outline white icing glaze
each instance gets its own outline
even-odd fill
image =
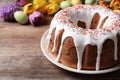
[[[53,53],[55,50],[56,43],[57,37],[58,33],[59,35],[59,30],[55,30],[55,32],[54,43],[52,51]]]
[[[76,6],[59,11],[55,16],[52,21],[50,27],[48,37],[49,40],[51,38],[51,34],[54,28],[56,28],[54,42],[53,52],[55,49],[56,43],[56,39],[58,35],[60,30],[64,29],[64,31],[62,37],[61,43],[58,55],[56,59],[57,63],[58,62],[61,56],[61,54],[63,43],[66,38],[70,36],[71,37],[74,39],[74,43],[76,48],[78,59],[77,69],[80,70],[82,65],[82,58],[84,50],[86,46],[86,45],[90,44],[91,45],[97,45],[97,51],[96,66],[96,70],[99,70],[100,66],[100,61],[101,57],[100,57],[102,53],[101,50],[102,52],[103,43],[108,39],[109,39],[113,40],[114,44],[114,59],[117,60],[117,34],[119,34],[120,32],[120,15],[111,11],[112,10],[99,6],[81,5],[77,5],[79,6]],[[88,28],[90,28],[91,21],[93,16],[97,11],[100,15],[100,19],[97,29],[92,30]],[[84,21],[86,24],[87,28],[85,29],[83,29],[77,26],[78,19],[79,20]],[[100,25],[102,21],[107,15],[108,17],[108,18],[104,24],[102,29],[99,29]],[[72,22],[74,23],[71,23]]]

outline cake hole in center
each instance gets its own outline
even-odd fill
[[[85,29],[86,29],[86,23],[82,21],[79,20],[77,23],[77,26],[82,28]]]

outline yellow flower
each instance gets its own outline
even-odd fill
[[[32,12],[36,10],[33,6],[33,4],[31,3],[26,4],[23,8],[23,12],[27,14],[31,14]]]
[[[33,0],[34,7],[37,9],[41,7],[46,4],[46,1],[44,0]]]
[[[99,1],[99,5],[106,7],[109,7],[109,4],[104,1]]]
[[[120,9],[120,0],[111,0],[110,5],[111,8],[116,10],[119,9]]]
[[[43,1],[39,7],[38,10],[39,11],[44,14],[46,13],[46,9],[45,8],[47,5],[47,3]]]
[[[60,8],[58,4],[56,4],[52,3],[52,4],[47,5],[45,9],[47,10],[47,14],[51,15],[57,12]]]
[[[35,8],[39,11],[44,14],[45,12],[46,14],[46,10],[45,7],[47,6],[47,2],[44,0],[40,0],[41,1],[40,3],[39,0],[37,0],[35,1],[38,1],[38,3],[33,2],[35,3],[33,3]]]
[[[44,14],[45,13],[47,12],[47,14],[51,15],[57,12],[60,8],[58,4],[62,1],[64,0],[49,0],[50,3],[48,4],[47,0],[33,0],[33,3],[29,3],[26,5],[25,5],[23,9],[24,13],[29,14],[30,14],[34,11],[39,11]]]
[[[65,0],[71,2],[73,0]]]
[[[47,0],[51,3],[58,3],[58,4],[63,1],[65,0]]]
[[[120,13],[120,10],[112,10],[115,12]]]
[[[33,4],[41,4],[41,2],[45,1],[46,3],[46,0],[33,0]]]
[[[48,5],[47,4],[46,0],[33,0],[33,7],[38,11],[39,11],[44,14],[45,12],[46,14],[46,9],[44,8]]]
[[[82,1],[80,0],[73,0],[70,2],[74,5],[77,5],[82,3]]]

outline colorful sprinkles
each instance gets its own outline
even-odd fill
[[[80,34],[85,35],[90,34],[90,38],[91,37],[95,40],[97,40],[97,36],[99,35],[113,33],[111,32],[115,30],[118,29],[116,30],[120,29],[120,14],[116,13],[111,10],[107,8],[103,8],[101,5],[101,7],[97,5],[92,6],[88,5],[89,6],[80,5],[78,5],[76,6],[62,10],[55,15],[56,19],[57,20],[58,20],[63,24],[67,25],[71,31],[75,32],[77,34],[82,33]],[[71,16],[71,8],[73,10],[74,8],[76,12],[77,11],[80,9],[82,9],[80,8],[87,10],[91,10],[89,11],[93,10],[97,10],[98,9],[104,11],[101,13],[107,15],[111,15],[110,18],[110,23],[106,25],[105,26],[104,28],[100,29],[84,29],[80,27],[79,28],[76,24],[75,26],[72,22],[71,23],[69,19]]]

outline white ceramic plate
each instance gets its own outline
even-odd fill
[[[46,58],[54,64],[61,68],[72,72],[86,74],[101,74],[110,72],[120,69],[120,65],[107,69],[103,70],[96,71],[94,70],[80,70],[68,67],[58,62],[56,62],[54,57],[48,52],[47,47],[48,43],[47,39],[48,29],[43,35],[41,39],[41,44],[40,42],[41,48],[41,49]]]

